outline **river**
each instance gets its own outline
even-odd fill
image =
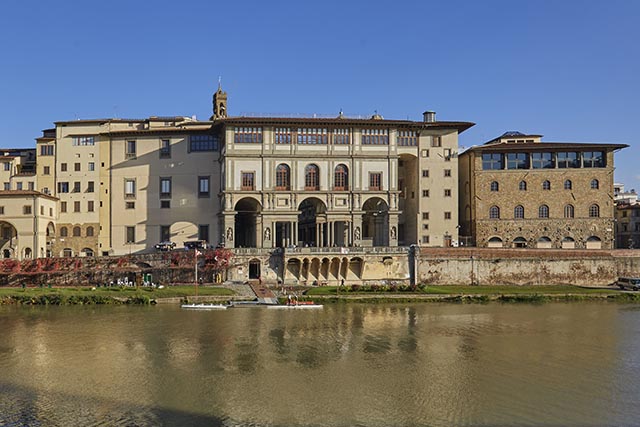
[[[291,311],[248,308],[209,312],[182,311],[178,306],[130,307],[0,307],[0,426],[194,426],[540,426],[615,426],[640,424],[640,304],[580,303],[515,304],[336,304],[320,310]]]

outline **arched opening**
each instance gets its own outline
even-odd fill
[[[334,190],[339,191],[345,191],[349,189],[349,181],[348,170],[347,166],[343,164],[340,164],[336,166],[334,173]]]
[[[0,249],[2,249],[4,258],[9,258],[13,257],[15,248],[18,246],[18,237],[16,228],[11,224],[4,221],[0,221]]]
[[[56,236],[55,225],[51,222],[49,222],[46,229],[46,236],[45,240],[46,250],[44,255],[42,256],[51,257],[53,256],[52,250],[52,246]]]
[[[545,236],[541,236],[537,241],[536,246],[538,248],[548,249],[552,248],[552,241],[549,237]]]
[[[347,275],[347,280],[358,280],[362,279],[362,275],[363,261],[361,258],[356,257],[351,259],[349,263],[349,267]]]
[[[501,238],[499,237],[493,236],[495,237],[492,237],[488,240],[487,247],[492,248],[502,248],[503,246],[503,242]]]
[[[249,263],[249,279],[258,279],[261,275],[261,265],[260,260],[256,259],[252,259]]]
[[[516,237],[513,241],[513,247],[516,248],[526,248],[527,246],[527,242],[525,238],[523,237]]]
[[[602,249],[602,242],[600,238],[596,236],[591,236],[587,239],[586,244],[586,248],[589,249]]]
[[[328,225],[326,219],[326,205],[319,198],[308,198],[301,202],[298,208],[299,212],[298,219],[298,240],[302,246],[320,247],[329,245],[329,234]]]
[[[568,237],[564,237],[561,243],[562,250],[563,249],[575,249],[575,241],[573,238],[566,236]]]
[[[258,217],[262,208],[259,202],[252,198],[243,198],[236,203],[235,208],[236,213],[235,218],[235,233],[231,237],[235,236],[234,245],[236,247],[256,247],[257,243],[257,229]],[[227,232],[227,236],[231,233]]]
[[[319,182],[320,178],[319,171],[319,167],[314,164],[310,164],[305,167],[305,190],[310,191],[314,191],[319,190],[320,186]]]
[[[290,167],[286,164],[279,164],[276,169],[276,190],[290,190]]]
[[[298,280],[300,276],[300,274],[301,264],[299,259],[289,259],[287,262],[285,280],[289,279],[293,279]]]
[[[82,256],[89,257],[93,257],[94,255],[94,251],[90,248],[83,248],[81,252]]]
[[[73,255],[73,250],[70,248],[64,248],[62,252],[62,256],[65,257],[72,257]]]
[[[362,208],[364,212],[362,216],[362,224],[363,228],[361,246],[389,246],[389,216],[388,212],[389,208],[386,202],[382,199],[378,197],[373,197],[365,202]]]
[[[24,257],[25,259],[29,259],[32,258],[32,249],[28,247],[24,249]]]

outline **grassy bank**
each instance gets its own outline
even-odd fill
[[[75,305],[104,304],[152,304],[159,298],[181,298],[195,295],[195,286],[171,286],[162,289],[144,288],[90,288],[86,287],[44,288],[37,287],[21,288],[0,288],[0,304],[47,305]],[[231,290],[224,288],[198,286],[198,295],[207,296],[229,296],[234,294]]]
[[[392,289],[388,287],[378,286],[359,286],[345,286],[341,287],[329,286],[319,287],[310,289],[305,293],[310,296],[319,295],[335,296],[338,295],[366,295],[403,294],[407,293],[425,295],[496,295],[507,294],[511,295],[554,294],[607,294],[616,293],[616,289],[591,288],[572,286],[419,286],[415,288],[408,287]]]

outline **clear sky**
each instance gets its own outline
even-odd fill
[[[423,110],[436,110],[438,120],[471,121],[477,125],[461,135],[460,146],[478,145],[509,130],[542,134],[545,141],[628,143],[631,147],[616,154],[616,180],[640,191],[640,172],[636,166],[640,151],[634,128],[640,118],[640,1],[483,0],[455,1],[276,1],[141,1],[137,0],[83,1],[5,0],[0,11],[0,147],[33,147],[35,138],[55,121],[106,117],[143,118],[153,115],[184,115],[207,119],[211,113],[211,98],[220,75],[229,97],[229,114],[337,115],[341,109],[348,115],[371,115],[376,111],[386,118],[420,120]]]

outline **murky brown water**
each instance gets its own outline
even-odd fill
[[[636,425],[640,424],[640,306],[607,303],[543,304],[539,305],[451,305],[429,304],[407,305],[335,305],[320,311],[289,311],[257,309],[238,309],[215,312],[187,312],[173,306],[141,307],[65,307],[33,308],[0,307],[0,426],[190,425],[219,426],[458,426],[535,425],[569,426]]]

